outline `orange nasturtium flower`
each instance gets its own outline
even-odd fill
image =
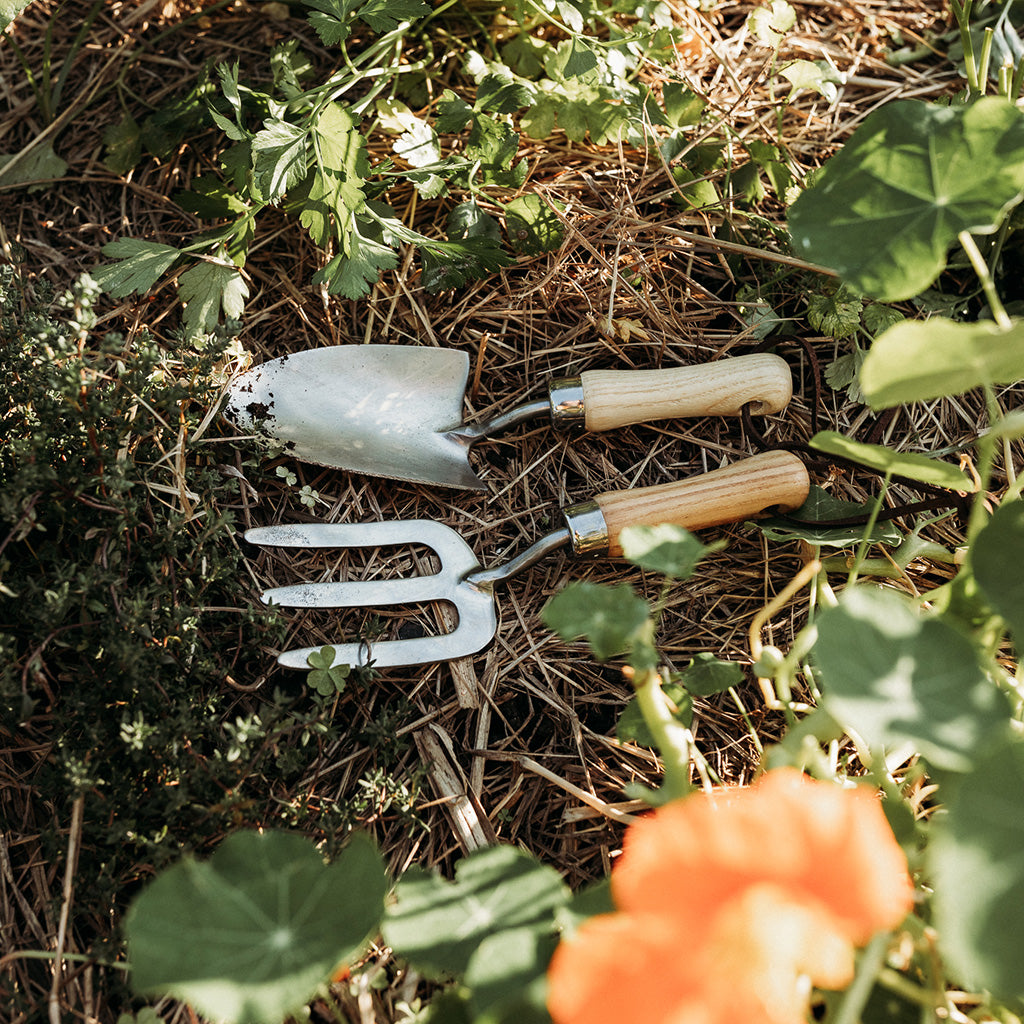
[[[632,825],[626,835],[623,854],[610,879],[617,912],[588,919],[572,939],[560,944],[550,965],[548,1006],[555,1024],[732,1024],[743,1020],[766,1024],[803,1024],[812,986],[841,990],[853,980],[855,947],[866,943],[876,931],[895,928],[912,906],[912,885],[905,860],[875,796],[869,790],[813,781],[791,768],[769,772],[751,787],[697,795],[666,805]]]

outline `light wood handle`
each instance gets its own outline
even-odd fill
[[[669,523],[693,530],[739,521],[752,517],[773,506],[788,510],[799,507],[806,500],[810,484],[806,468],[800,459],[789,452],[773,451],[760,454],[703,475],[672,483],[623,491],[601,493],[594,498],[604,516],[609,538],[608,556],[617,557],[622,554],[618,535],[628,526]]]
[[[751,405],[751,412],[760,415],[777,412],[786,407],[792,396],[792,376],[788,364],[781,357],[768,353],[754,354],[722,359],[711,363],[657,370],[590,370],[580,375],[583,392],[585,425],[590,431],[604,431],[637,423],[684,417],[739,415],[745,405]]]

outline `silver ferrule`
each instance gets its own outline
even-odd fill
[[[585,422],[584,396],[581,378],[576,376],[553,379],[549,386],[550,415],[554,426],[561,429],[584,426]]]
[[[596,501],[590,500],[561,509],[569,532],[569,537],[573,553],[580,557],[599,557],[607,554],[609,549],[609,538],[606,520]]]

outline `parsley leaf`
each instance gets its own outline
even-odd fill
[[[277,203],[288,189],[302,180],[307,172],[307,154],[308,130],[290,122],[271,117],[264,122],[264,128],[255,135],[252,141],[253,168],[257,186],[262,196],[270,203]]]
[[[482,234],[463,238],[458,241],[443,242],[425,239],[419,242],[423,267],[422,282],[425,289],[432,294],[445,289],[460,287],[469,281],[479,279],[504,267],[514,264],[514,258],[503,250],[494,238]]]
[[[817,330],[830,337],[838,339],[851,335],[859,328],[863,302],[861,298],[842,284],[835,290],[810,296],[808,300],[807,315],[809,323]]]
[[[358,10],[358,17],[379,34],[385,34],[397,28],[404,21],[412,21],[430,14],[430,7],[421,0],[369,0]]]
[[[178,279],[179,296],[185,305],[183,323],[187,333],[191,336],[211,333],[216,327],[221,309],[227,317],[239,318],[244,310],[244,302],[249,293],[240,271],[232,262],[218,260],[205,260],[186,271]]]
[[[330,262],[313,276],[313,283],[326,285],[329,293],[353,299],[366,295],[379,278],[381,271],[394,269],[399,261],[397,255],[380,236],[380,232],[364,218],[358,217],[353,220],[352,230],[348,237],[348,254],[340,253],[331,258]]]
[[[122,298],[133,292],[146,293],[170,267],[181,254],[179,249],[164,244],[129,238],[108,243],[102,250],[103,254],[120,262],[99,267],[92,271],[92,276],[103,290],[115,298]]]

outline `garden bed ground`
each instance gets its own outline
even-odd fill
[[[761,347],[753,311],[760,293],[779,322],[768,343],[792,365],[797,389],[789,409],[762,422],[760,439],[735,420],[676,421],[563,440],[545,426],[527,428],[479,446],[472,460],[487,482],[487,493],[448,492],[303,465],[282,457],[263,465],[218,419],[168,458],[216,460],[233,483],[215,499],[240,529],[279,522],[431,518],[455,527],[489,565],[521,549],[551,526],[559,506],[601,490],[652,484],[716,468],[768,445],[801,445],[819,428],[918,450],[954,449],[973,438],[981,412],[967,399],[919,408],[920,421],[876,420],[864,407],[824,384],[823,369],[849,348],[807,323],[807,296],[830,285],[786,249],[783,205],[770,189],[752,202],[730,195],[725,170],[713,172],[724,201],[705,210],[685,210],[658,150],[571,142],[559,133],[519,145],[530,171],[524,189],[560,205],[564,237],[558,248],[453,292],[428,295],[410,255],[362,300],[333,299],[309,283],[323,256],[284,211],[262,216],[245,270],[250,294],[236,347],[220,364],[221,386],[243,366],[307,348],[372,341],[464,349],[472,364],[466,415],[484,415],[539,394],[550,373],[601,367],[646,368],[703,362]],[[352,685],[324,711],[346,727],[315,740],[298,774],[242,773],[221,806],[196,809],[188,834],[168,837],[165,846],[204,851],[234,827],[288,824],[317,838],[338,839],[341,817],[372,832],[396,871],[413,862],[449,870],[455,856],[496,839],[521,844],[558,868],[573,887],[606,874],[619,848],[628,783],[656,783],[659,765],[651,750],[616,740],[614,728],[631,692],[617,667],[595,663],[584,645],[560,642],[540,623],[540,609],[568,578],[630,583],[653,601],[662,582],[622,563],[576,564],[556,554],[498,591],[499,635],[486,652],[455,664],[384,671],[368,684]],[[330,60],[298,9],[279,4],[229,4],[207,12],[175,1],[103,4],[81,48],[63,65],[89,4],[33,4],[10,30],[30,67],[66,77],[61,104],[48,124],[11,44],[0,45],[0,76],[7,109],[0,122],[0,149],[10,156],[50,141],[68,168],[57,179],[0,191],[0,244],[23,278],[64,287],[102,261],[101,246],[126,235],[177,244],[200,228],[170,197],[212,166],[216,155],[200,138],[184,141],[165,159],[146,158],[123,176],[105,167],[102,134],[128,108],[138,119],[191,86],[207,62],[236,61],[258,74],[272,45],[293,36],[326,64]],[[753,4],[726,1],[701,10],[671,4],[702,42],[688,48],[676,73],[710,103],[707,137],[726,138],[740,163],[751,140],[780,141],[804,175],[820,165],[870,111],[892,98],[949,95],[961,87],[955,66],[944,58],[949,24],[936,2],[873,0],[793,2],[798,18],[775,54],[744,27]],[[107,909],[78,899],[105,862],[96,825],[115,812],[90,790],[75,818],[71,785],[50,769],[63,697],[75,680],[59,680],[29,719],[0,726],[0,956],[0,994],[18,992],[17,1021],[40,1021],[50,997],[61,1019],[111,1022],[122,1009],[108,969],[70,962],[56,983],[50,967],[20,954],[54,949],[65,908],[70,910],[63,950],[82,953],[117,940],[117,918],[134,886],[152,874],[152,862],[123,868]],[[729,544],[666,597],[658,642],[668,667],[682,670],[701,651],[746,665],[747,682],[736,692],[697,702],[692,731],[715,781],[743,782],[782,726],[750,672],[750,623],[801,569],[805,551],[738,524],[712,533]],[[275,633],[263,647],[238,654],[222,674],[218,710],[228,724],[268,711],[283,699],[304,710],[304,678],[274,666]],[[236,608],[255,603],[262,588],[328,575],[332,555],[271,555],[245,546],[233,603],[203,617],[208,636],[230,636]],[[100,301],[98,330],[121,330],[129,359],[134,335],[144,327],[169,346],[180,319],[176,290],[167,282],[148,297]],[[828,62],[844,80],[833,102],[807,89],[793,96],[772,68],[794,58]],[[816,463],[813,481],[843,499],[862,503],[879,490],[876,477]],[[352,999],[351,1010],[393,1021],[407,979],[398,971],[390,987]],[[450,202],[419,202],[411,191],[389,197],[425,233],[441,231]],[[335,617],[289,618],[286,645],[322,644],[338,638]],[[784,649],[806,616],[804,594],[769,618],[761,638]],[[918,559],[902,575],[903,587],[926,589],[952,573],[949,566]],[[159,498],[180,510],[203,504],[181,482]],[[955,516],[929,530],[949,550],[963,541]],[[920,47],[917,59],[893,64],[894,51]],[[167,1005],[167,1021],[190,1021],[188,1010]],[[318,493],[312,509],[297,498],[304,484]],[[445,85],[456,85],[458,62],[447,61]],[[390,155],[383,137],[370,152],[375,161]],[[423,610],[423,629],[438,629],[433,611]],[[389,971],[388,952],[381,946],[370,953]],[[897,486],[890,503],[917,498]],[[80,866],[64,880],[69,850]],[[480,18],[492,5],[469,4]]]

